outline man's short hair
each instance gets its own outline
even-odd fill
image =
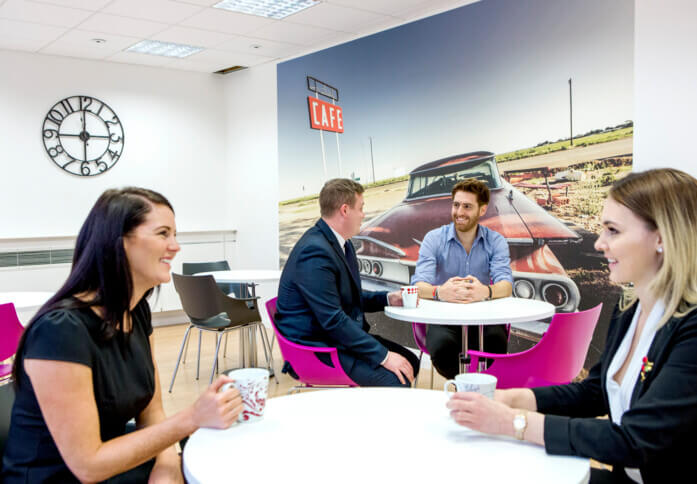
[[[483,182],[474,178],[467,178],[454,185],[451,193],[452,199],[458,191],[462,191],[475,194],[479,205],[488,205],[490,198],[490,192],[487,185]]]
[[[349,179],[343,178],[335,178],[326,182],[320,192],[319,196],[320,212],[321,216],[332,216],[344,203],[352,207],[355,203],[357,194],[361,194],[365,191],[361,184]]]

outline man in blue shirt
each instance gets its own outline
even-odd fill
[[[479,219],[485,214],[490,198],[489,189],[484,182],[471,178],[459,182],[452,189],[451,223],[432,230],[427,233],[421,245],[415,272],[411,282],[419,287],[419,296],[423,298],[462,303],[467,303],[511,296],[513,281],[508,244],[502,235],[479,224]],[[459,354],[462,348],[462,326],[428,325],[426,345],[436,370],[448,379],[459,373]],[[486,351],[497,353],[507,353],[507,335],[504,325],[485,326],[484,333],[484,347]],[[478,326],[469,326],[468,346],[479,349]]]

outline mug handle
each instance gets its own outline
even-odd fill
[[[449,380],[447,380],[444,384],[443,391],[450,396],[455,393],[448,390],[448,387],[451,383],[454,387],[455,385],[455,389],[457,392],[457,385],[455,381],[456,380],[451,379]]]

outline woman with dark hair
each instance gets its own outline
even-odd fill
[[[16,396],[0,479],[4,482],[96,482],[114,478],[113,482],[183,482],[180,462],[174,444],[200,427],[226,428],[234,422],[243,408],[238,390],[217,391],[231,379],[221,375],[191,407],[169,418],[164,416],[157,367],[153,357],[151,315],[146,299],[157,285],[170,281],[170,262],[180,249],[177,242],[173,208],[162,195],[142,187],[104,191],[91,210],[78,235],[71,272],[66,282],[29,323],[19,344],[13,370],[16,387]],[[126,425],[134,417],[138,431],[126,433]]]
[[[611,281],[619,284],[632,283],[631,291],[615,311],[609,327],[605,350],[584,381],[566,385],[528,389],[497,390],[493,401],[471,393],[456,393],[447,405],[457,423],[483,432],[510,435],[544,446],[548,453],[589,457],[613,465],[613,472],[592,469],[591,482],[642,482],[646,483],[687,482],[693,474],[692,459],[697,431],[697,180],[684,172],[673,169],[657,169],[628,175],[614,184],[605,203],[601,219],[603,229],[594,246],[606,256]],[[607,415],[607,419],[594,418]]]

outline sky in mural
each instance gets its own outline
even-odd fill
[[[317,193],[325,180],[319,131],[309,128],[307,75],[338,88],[345,133],[324,132],[327,178],[353,176],[365,183],[375,180],[404,175],[421,164],[451,155],[482,150],[502,153],[569,136],[569,77],[573,80],[573,135],[625,122],[633,117],[633,48],[634,0],[486,0],[283,63],[277,66],[280,200]]]

